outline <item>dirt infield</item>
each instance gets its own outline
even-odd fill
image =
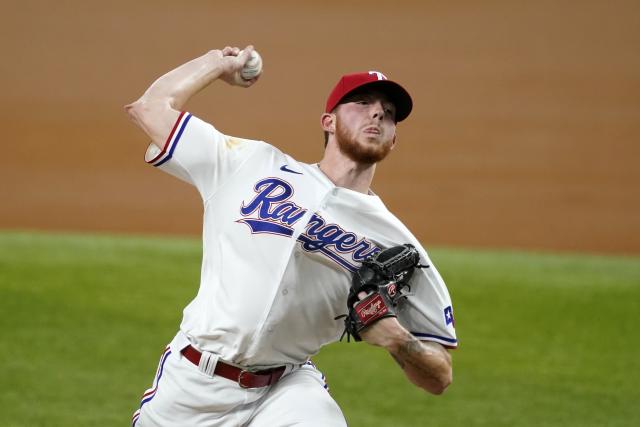
[[[406,1],[374,6],[352,1],[328,1],[312,6],[290,1],[243,1],[241,6],[219,6],[212,2],[49,2],[25,1],[4,7],[1,75],[3,84],[2,125],[4,132],[0,228],[12,228],[194,234],[200,233],[200,201],[195,191],[144,164],[145,137],[128,122],[121,106],[136,99],[157,76],[194,56],[228,44],[255,44],[265,59],[265,73],[258,85],[247,91],[216,83],[190,103],[189,110],[229,134],[268,141],[301,160],[313,163],[323,154],[319,118],[328,91],[342,73],[376,68],[404,84],[415,99],[413,115],[399,126],[399,144],[389,159],[380,166],[373,186],[390,208],[427,244],[629,253],[640,253],[640,54],[639,3],[628,1],[585,1],[577,11],[571,2],[518,2],[502,1],[454,3]]]

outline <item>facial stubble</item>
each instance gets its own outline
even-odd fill
[[[357,139],[346,127],[342,126],[340,119],[336,120],[336,132],[335,137],[340,151],[355,162],[368,165],[377,163],[383,160],[389,153],[393,145],[393,139],[377,142],[359,142]]]

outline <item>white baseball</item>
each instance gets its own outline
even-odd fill
[[[245,80],[250,80],[256,77],[261,74],[262,70],[262,61],[261,57],[255,49],[251,54],[250,58],[245,64],[240,73],[241,77]]]

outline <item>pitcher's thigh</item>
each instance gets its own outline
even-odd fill
[[[197,367],[181,356],[179,352],[173,351],[163,357],[152,389],[143,396],[141,408],[134,416],[133,425],[137,427],[234,427],[245,424],[251,414],[252,406],[265,394],[266,390],[257,389],[253,390],[243,389],[233,382],[218,376],[212,377],[199,371]]]
[[[346,427],[346,422],[341,410],[327,390],[323,375],[314,367],[310,365],[305,365],[287,375],[272,387],[264,398],[259,401],[259,405],[247,427],[282,427],[286,426],[307,427]]]

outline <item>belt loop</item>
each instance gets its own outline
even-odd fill
[[[220,355],[204,351],[201,354],[201,356],[198,367],[200,371],[212,377],[214,376],[214,372]]]

